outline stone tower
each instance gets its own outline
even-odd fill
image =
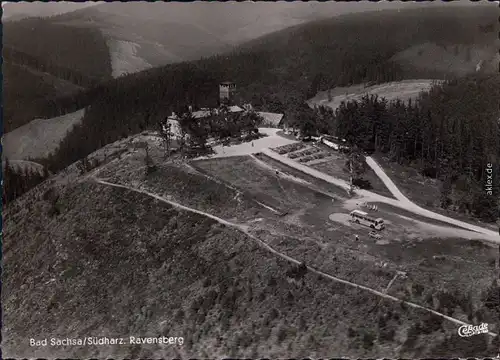
[[[234,98],[236,91],[236,86],[234,83],[230,82],[221,82],[219,86],[219,98],[220,104],[230,105],[234,100]]]

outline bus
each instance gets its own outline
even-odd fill
[[[360,224],[362,224],[369,227],[377,230],[381,230],[385,228],[384,221],[382,218],[374,218],[368,215],[368,213],[361,211],[357,210],[353,210],[350,214],[351,218],[351,221]]]

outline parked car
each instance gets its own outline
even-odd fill
[[[368,235],[373,238],[379,240],[377,239],[381,239],[382,237],[382,235],[381,235],[375,231],[371,231]]]

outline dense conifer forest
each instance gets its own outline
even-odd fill
[[[53,114],[46,112],[47,104],[59,97],[77,93],[79,88],[91,88],[103,81],[111,78],[111,63],[109,51],[104,37],[98,30],[80,28],[55,24],[41,18],[31,18],[5,23],[3,27],[3,47],[4,111],[4,131],[8,132],[37,118],[51,117]]]
[[[3,26],[3,46],[30,56],[37,59],[40,63],[40,67],[44,65],[58,67],[94,78],[102,80],[111,78],[111,61],[106,40],[99,30],[95,29],[77,27],[54,23],[42,18],[29,18],[18,21],[8,22]],[[57,72],[53,75],[65,75]]]
[[[349,143],[357,145],[368,153],[376,152],[387,155],[391,160],[405,165],[418,167],[423,175],[441,180],[441,208],[453,208],[462,212],[471,213],[485,221],[495,221],[499,217],[500,201],[498,196],[500,189],[500,115],[498,104],[500,97],[500,75],[484,76],[472,76],[447,82],[442,85],[436,85],[428,92],[423,92],[416,102],[404,103],[400,101],[388,102],[375,96],[365,96],[360,102],[354,101],[341,104],[334,114],[324,109],[316,109],[313,116],[300,116],[304,121],[296,124],[306,133],[329,132],[346,139]],[[489,165],[493,174],[492,194],[488,194],[487,181]]]
[[[23,66],[13,64],[4,56],[2,67],[2,71],[4,80],[3,103],[3,128],[4,132],[8,132],[31,121],[39,116],[42,112],[46,105],[46,101],[57,96],[57,90],[41,76],[35,74]]]
[[[4,205],[5,205],[14,200],[41,182],[49,176],[47,169],[45,168],[43,172],[36,171],[36,169],[32,170],[28,168],[21,168],[11,165],[7,158],[3,167],[3,172],[2,176],[3,184],[2,188],[3,192],[2,200]]]

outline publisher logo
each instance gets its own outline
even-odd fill
[[[469,337],[475,335],[477,335],[483,333],[488,333],[488,324],[484,323],[481,324],[477,326],[469,325],[464,325],[459,328],[458,331],[459,336],[464,337]]]

